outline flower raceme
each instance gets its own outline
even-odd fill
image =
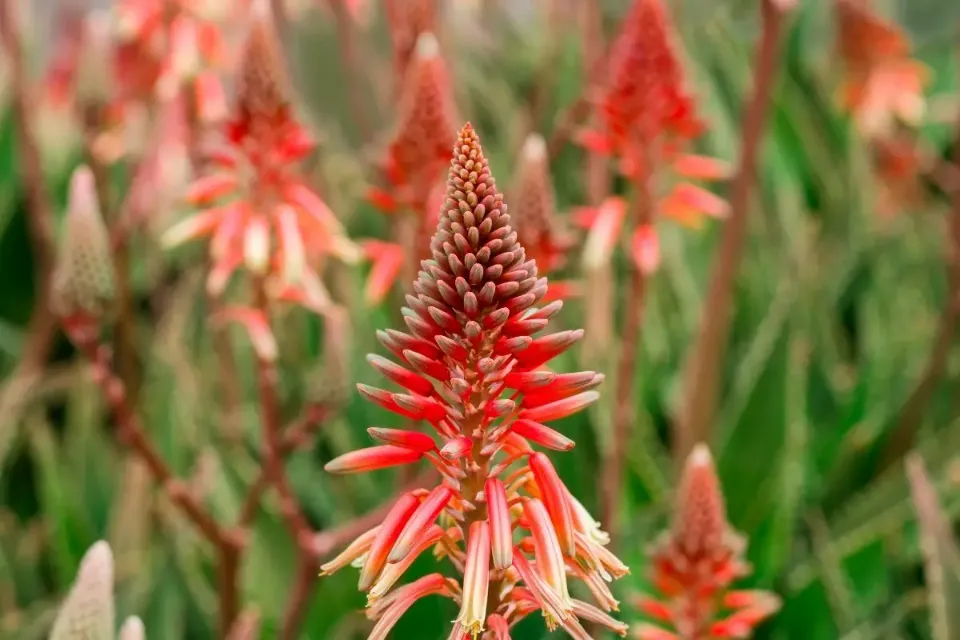
[[[546,143],[541,134],[531,133],[522,147],[517,168],[517,180],[510,194],[516,210],[523,213],[511,220],[528,257],[536,261],[539,273],[544,276],[564,265],[566,253],[573,245],[572,239],[559,229],[558,225],[553,183],[549,168]],[[553,281],[549,286],[547,300],[568,298],[573,292],[573,283]]]
[[[723,497],[709,450],[701,443],[688,457],[678,489],[673,526],[654,546],[651,552],[653,585],[660,594],[660,599],[643,596],[637,598],[636,606],[649,617],[673,627],[673,632],[654,625],[640,625],[633,636],[639,640],[705,640],[749,637],[756,626],[780,609],[780,601],[774,594],[761,591],[729,590],[733,581],[749,574],[750,570],[742,556],[746,541],[732,530],[727,522]]]
[[[416,217],[416,235],[410,241],[414,243],[415,260],[426,257],[429,252],[425,242],[434,228],[443,193],[443,171],[449,161],[449,150],[454,140],[453,102],[447,73],[437,40],[430,31],[419,33],[411,59],[403,77],[397,124],[382,164],[386,189],[372,188],[369,192],[369,200],[386,214],[411,214]],[[370,303],[380,302],[392,286],[404,263],[404,255],[412,250],[399,243],[372,241],[366,245],[367,255],[374,262],[365,295]]]
[[[254,21],[242,51],[238,81],[238,93],[234,113],[226,125],[225,146],[212,150],[208,163],[213,170],[192,184],[185,195],[188,203],[203,210],[166,231],[163,242],[169,247],[195,238],[210,237],[210,252],[213,262],[206,286],[212,295],[221,295],[233,273],[242,266],[257,276],[268,276],[273,294],[321,312],[328,307],[328,295],[307,257],[331,255],[350,261],[357,259],[359,249],[349,241],[341,224],[325,202],[307,185],[297,166],[315,147],[307,130],[296,120],[288,95],[290,90],[280,46],[271,23],[267,1],[259,0],[254,9]]]
[[[351,564],[360,566],[359,589],[368,593],[368,616],[377,621],[370,638],[384,638],[403,612],[422,596],[436,593],[456,600],[461,606],[449,638],[509,638],[509,627],[533,611],[541,611],[549,628],[561,627],[575,638],[589,638],[580,621],[596,622],[624,636],[628,627],[607,615],[618,606],[606,583],[629,571],[605,546],[609,539],[561,481],[548,456],[532,447],[568,451],[575,443],[545,424],[576,412],[598,399],[595,388],[604,376],[591,372],[558,374],[543,366],[581,338],[582,331],[566,331],[534,338],[563,304],[559,301],[537,308],[548,287],[519,241],[472,126],[467,123],[457,136],[438,227],[403,313],[409,332],[381,331],[377,337],[401,364],[380,356],[369,356],[370,364],[405,392],[392,392],[359,384],[360,393],[375,403],[406,418],[429,423],[430,432],[371,428],[368,433],[381,444],[342,455],[325,466],[333,474],[367,471],[428,460],[443,477],[433,490],[419,489],[401,495],[381,524],[365,533],[322,569],[325,575]],[[447,558],[463,577],[460,581],[435,573],[405,586],[394,586],[415,558],[431,547],[436,558]],[[573,599],[567,584],[572,577],[585,582],[597,605]]]
[[[635,0],[611,49],[607,72],[606,85],[600,93],[598,104],[600,130],[583,132],[579,141],[593,152],[613,155],[619,159],[621,172],[646,188],[670,175],[679,178],[657,198],[655,212],[686,226],[699,227],[704,217],[723,218],[728,214],[727,202],[689,180],[713,181],[725,178],[730,171],[725,163],[709,157],[687,154],[684,148],[704,131],[705,125],[696,117],[693,99],[685,90],[682,64],[677,54],[673,27],[661,0]],[[575,218],[597,238],[588,239],[589,250],[584,256],[588,262],[602,261],[612,248],[623,220],[623,203],[612,199],[600,207],[582,209]],[[635,229],[631,242],[631,254],[637,269],[647,274],[657,270],[660,261],[658,237],[652,224],[641,224]]]

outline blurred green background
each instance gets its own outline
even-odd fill
[[[898,450],[892,464],[878,464],[891,428],[925,366],[946,296],[944,229],[950,202],[937,185],[923,182],[923,203],[888,217],[876,212],[878,188],[867,149],[833,99],[840,72],[832,47],[831,2],[805,0],[791,17],[750,217],[749,243],[736,286],[736,312],[723,372],[722,408],[712,441],[733,526],[750,537],[749,558],[756,570],[748,583],[775,591],[784,599],[783,611],[759,631],[757,638],[856,640],[931,637],[915,515]],[[108,538],[117,557],[118,611],[143,617],[150,640],[212,639],[216,622],[215,565],[210,549],[156,492],[139,467],[117,446],[96,387],[62,336],[46,373],[14,413],[0,414],[0,638],[43,638],[83,553],[96,539]],[[196,247],[164,255],[149,232],[132,244],[138,359],[144,376],[137,407],[153,438],[178,472],[195,478],[215,514],[232,517],[257,469],[259,428],[249,348],[242,332],[230,332],[243,388],[238,439],[217,403],[218,369],[205,319],[201,251]],[[667,522],[674,475],[667,442],[684,360],[695,333],[720,226],[712,222],[695,231],[661,223],[663,263],[649,294],[635,394],[638,419],[627,448],[628,473],[622,556],[634,573],[612,586],[620,597],[644,588],[645,546]],[[368,267],[331,266],[326,276],[335,297],[350,312],[349,355],[331,375],[322,320],[296,308],[284,314],[280,335],[283,414],[290,419],[326,384],[343,384],[351,390],[345,408],[321,427],[315,448],[293,454],[287,468],[310,522],[321,532],[375,507],[392,494],[399,481],[392,471],[345,478],[325,475],[322,464],[342,452],[368,444],[365,427],[399,422],[352,391],[354,382],[379,383],[363,356],[381,350],[373,332],[399,324],[397,308],[367,308],[360,293]],[[506,1],[515,11],[489,13],[479,25],[452,21],[442,39],[462,117],[475,123],[500,185],[508,188],[519,146],[531,127],[549,135],[562,108],[583,89],[579,28],[549,29],[537,8]],[[349,101],[333,20],[316,7],[299,18],[287,43],[305,111],[322,144],[312,167],[325,196],[356,238],[388,236],[386,219],[362,200],[367,182],[376,178]],[[710,127],[698,151],[733,161],[737,155],[739,119],[748,84],[758,13],[754,0],[724,0],[675,6],[693,88]],[[0,98],[0,373],[6,381],[19,358],[34,301],[24,196],[9,110]],[[919,134],[934,154],[948,159],[958,110],[956,47],[960,4],[943,0],[880,3],[914,38],[917,56],[933,69],[928,118]],[[955,346],[914,438],[952,519],[960,515],[960,351]],[[244,570],[243,601],[261,609],[264,637],[274,637],[297,557],[271,498],[259,516]],[[553,458],[567,485],[591,510],[595,509],[600,443],[608,436],[613,384],[606,383],[601,404],[558,425],[578,446]],[[333,640],[366,637],[355,572],[348,570],[318,581],[302,636]],[[380,11],[358,45],[372,71],[357,80],[379,132],[388,133],[389,44]],[[445,638],[456,612],[448,601],[427,598],[400,621],[394,638]],[[560,211],[586,203],[582,149],[568,144],[552,165]],[[46,146],[47,182],[62,208],[67,179],[80,154],[57,137]],[[574,352],[559,359],[557,369],[611,371],[609,356]],[[559,317],[566,327],[583,326],[583,307],[574,299]],[[514,638],[546,638],[539,616],[530,617]],[[608,36],[627,2],[602,2]],[[536,122],[530,122],[530,96],[544,87],[546,99]],[[626,259],[616,256],[614,273],[621,282]],[[413,572],[429,571],[433,560],[420,558]],[[580,276],[576,258],[562,277]],[[620,618],[640,620],[625,603]],[[150,295],[160,286],[165,290],[161,305]]]

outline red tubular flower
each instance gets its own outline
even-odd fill
[[[268,276],[273,294],[321,312],[327,308],[328,300],[325,288],[307,257],[333,255],[345,260],[356,260],[360,251],[347,239],[343,227],[322,199],[309,188],[298,169],[298,163],[315,147],[306,129],[296,121],[288,95],[290,90],[282,55],[265,2],[259,2],[240,62],[237,103],[225,130],[226,147],[215,151],[211,158],[212,172],[196,180],[185,195],[188,202],[204,210],[167,230],[163,242],[169,246],[204,236],[209,237],[213,265],[207,283],[212,295],[222,294],[230,277],[241,265],[258,276]]]
[[[861,132],[870,137],[889,133],[896,119],[915,125],[923,115],[925,107],[923,91],[928,79],[927,67],[909,57],[909,41],[899,27],[882,19],[872,11],[867,0],[836,0],[837,52],[844,66],[845,78],[839,91],[842,105],[852,113]]]
[[[728,211],[723,201],[701,188],[688,183],[684,179],[717,180],[729,174],[726,164],[711,158],[684,154],[685,146],[704,131],[705,126],[696,116],[693,98],[686,91],[683,71],[674,40],[674,28],[661,0],[635,0],[612,47],[607,70],[607,84],[598,101],[600,130],[584,132],[580,143],[595,152],[613,155],[619,159],[621,172],[644,186],[663,178],[665,171],[679,178],[660,198],[655,212],[688,225],[697,225],[703,216],[724,217]],[[597,240],[587,239],[591,250],[584,259],[595,263],[609,238],[618,238],[622,216],[610,216],[617,207],[608,205],[580,216]],[[648,275],[659,266],[659,249],[653,225],[643,225],[635,230],[631,253],[637,268]]]
[[[360,386],[361,393],[379,405],[406,418],[427,420],[440,438],[439,451],[404,446],[414,438],[373,432],[413,458],[423,454],[444,478],[434,491],[419,490],[404,496],[375,535],[368,533],[328,567],[333,571],[365,555],[361,589],[375,583],[392,585],[412,555],[421,553],[424,537],[443,535],[434,547],[434,557],[447,558],[464,577],[460,586],[442,594],[458,592],[461,609],[450,638],[461,640],[486,632],[495,638],[508,638],[508,628],[533,610],[541,609],[551,630],[560,625],[574,637],[585,637],[577,614],[622,634],[627,628],[604,613],[617,607],[604,584],[627,570],[604,546],[609,539],[565,487],[544,453],[535,453],[524,434],[534,434],[532,442],[565,443],[563,436],[523,415],[527,411],[540,412],[539,419],[552,420],[578,410],[596,398],[592,391],[581,392],[600,381],[595,373],[556,374],[538,369],[543,363],[572,345],[580,333],[566,332],[536,339],[532,337],[561,306],[559,301],[537,309],[548,287],[514,230],[473,128],[468,124],[458,134],[439,223],[403,314],[411,334],[390,331],[380,334],[380,340],[402,363],[390,366],[374,357],[375,368],[412,393],[401,393]],[[406,603],[406,586],[388,592],[371,590],[368,616],[382,622],[397,603]],[[571,600],[566,585],[570,577],[586,581],[598,598],[597,607]],[[356,451],[327,463],[336,472],[355,465]],[[431,379],[431,390],[421,384],[422,379]]]
[[[638,608],[649,617],[674,629],[670,631],[651,625],[643,625],[637,629],[635,637],[645,640],[704,640],[718,638],[747,638],[758,624],[778,611],[781,601],[769,592],[729,590],[733,581],[749,574],[750,569],[742,557],[746,541],[731,529],[727,521],[723,496],[709,450],[702,444],[696,447],[688,458],[678,490],[673,526],[654,546],[651,553],[653,584],[661,594],[659,599],[642,596],[636,599]]]

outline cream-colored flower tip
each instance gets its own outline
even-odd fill
[[[700,467],[712,465],[713,461],[709,448],[704,443],[699,443],[694,448],[690,454],[688,460],[688,465],[692,467]]]
[[[130,616],[124,623],[121,628],[118,636],[118,640],[145,640],[146,637],[144,624],[140,618],[136,616]]]
[[[81,562],[73,585],[57,616],[49,640],[111,640],[114,636],[115,615],[113,593],[114,564],[112,552],[107,542],[100,540],[88,549]]]
[[[546,156],[547,150],[546,142],[542,135],[535,132],[528,135],[523,146],[522,152],[525,157],[531,160],[541,160]]]
[[[433,33],[429,32],[423,32],[418,36],[415,49],[415,56],[422,59],[434,57],[439,55],[439,44],[437,39]]]

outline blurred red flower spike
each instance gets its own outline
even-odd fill
[[[518,419],[512,423],[511,430],[518,435],[549,449],[559,451],[568,451],[574,448],[575,442],[560,433],[544,425],[529,419]]]
[[[369,427],[367,430],[370,435],[377,440],[386,444],[404,448],[423,453],[431,451],[436,448],[433,438],[421,432],[377,427]]]
[[[637,269],[642,273],[649,276],[658,270],[661,262],[661,257],[659,237],[653,225],[640,225],[635,230],[631,242],[631,256]]]
[[[423,452],[408,448],[390,445],[379,445],[346,453],[327,463],[324,468],[327,472],[339,474],[367,472],[415,462],[422,458]]]
[[[388,562],[395,563],[404,560],[416,544],[418,538],[424,534],[449,503],[454,494],[453,490],[445,485],[440,485],[433,490],[423,501],[407,522],[404,529],[394,545],[388,557]]]

